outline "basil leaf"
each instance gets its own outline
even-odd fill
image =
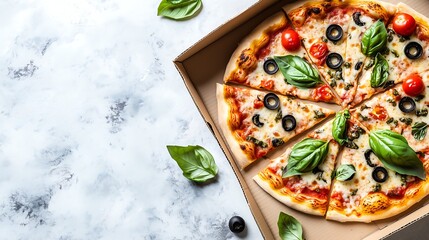
[[[405,138],[399,134],[396,133],[389,130],[379,130],[370,132],[369,144],[371,148],[374,153],[380,160],[384,165],[387,168],[401,174],[409,175],[418,177],[424,180],[426,175],[423,164],[417,156],[413,149],[409,145]]]
[[[383,22],[383,21],[379,20],[373,24],[370,28],[366,30],[362,38],[361,45],[361,50],[363,54],[367,56],[373,57],[379,52],[386,48],[387,42],[387,35],[388,37],[387,31]]]
[[[370,78],[371,87],[373,88],[377,88],[382,86],[387,82],[389,74],[389,66],[387,60],[379,53],[377,53],[375,60],[375,65],[371,74],[371,80]]]
[[[314,88],[318,84],[322,82],[318,72],[313,66],[304,60],[300,57],[291,55],[287,55],[285,56],[274,56],[273,58],[277,64],[287,82],[292,85],[302,88]]]
[[[303,173],[312,171],[315,168],[325,159],[329,149],[329,141],[327,142],[310,138],[307,138],[296,144],[294,146],[289,156],[287,167],[283,170],[282,177],[288,177],[296,175],[299,175]]]
[[[340,181],[346,181],[351,179],[355,173],[356,172],[355,167],[351,164],[342,164],[336,171],[335,178]]]
[[[162,0],[158,7],[158,11],[157,15],[177,20],[181,20],[189,18],[195,15],[196,14],[201,10],[202,6],[202,0]]]
[[[347,141],[346,132],[347,124],[347,120],[350,119],[350,114],[348,110],[343,110],[345,111],[337,112],[335,118],[333,122],[332,133],[332,134],[335,140],[336,141],[341,145],[345,144]]]
[[[280,212],[277,223],[279,231],[279,235],[282,240],[303,240],[303,234],[302,225],[293,217],[285,213],[281,212]]]
[[[412,127],[412,135],[413,135],[415,139],[420,141],[424,139],[427,133],[427,129],[429,125],[427,123],[423,122],[416,122]]]
[[[218,172],[218,168],[216,164],[212,155],[206,150],[202,147],[197,145],[198,146],[189,146],[185,147],[181,146],[167,146],[170,155],[177,163],[182,170],[184,176],[190,180],[197,182],[204,182],[215,177]]]

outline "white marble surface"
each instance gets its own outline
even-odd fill
[[[0,148],[0,239],[262,239],[261,235],[254,221],[235,176],[217,143],[197,110],[172,62],[177,55],[225,21],[257,1],[203,0],[204,8],[198,16],[188,21],[177,22],[157,17],[156,12],[160,0],[69,0],[22,1],[2,0],[0,6]],[[179,145],[201,145],[212,153],[219,167],[219,176],[216,182],[206,185],[196,185],[184,178],[175,162],[170,157],[165,146],[170,144]],[[235,235],[228,230],[227,221],[236,213],[246,220],[248,232],[243,235]]]

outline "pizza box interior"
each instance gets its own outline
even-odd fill
[[[292,9],[304,3],[304,1],[278,0],[261,0],[242,13],[225,23],[192,46],[175,59],[174,63],[181,75],[198,109],[223,150],[240,183],[251,211],[265,239],[278,239],[277,221],[280,210],[293,216],[302,224],[305,238],[310,240],[315,239],[322,240],[351,239],[428,239],[425,233],[425,223],[429,223],[429,198],[427,197],[403,213],[394,217],[369,223],[344,223],[326,220],[322,217],[313,216],[299,212],[287,207],[262,190],[251,178],[268,164],[268,160],[260,160],[243,170],[237,166],[221,134],[217,119],[216,83],[222,83],[225,68],[232,53],[238,45],[241,39],[251,32],[258,24],[274,13],[281,11],[282,7]],[[423,14],[429,15],[429,5],[427,1],[409,0],[405,3]],[[306,132],[284,145],[283,150],[304,137]],[[320,104],[339,110],[339,106]],[[280,149],[269,157],[274,157],[283,151]],[[324,123],[322,122],[308,131],[313,130]],[[396,3],[400,0],[393,0],[388,2]]]

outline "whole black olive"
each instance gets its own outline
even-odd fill
[[[296,127],[296,119],[291,115],[287,115],[282,118],[282,126],[285,131],[291,131],[295,129]]]
[[[367,149],[369,150],[366,150],[364,154],[366,162],[370,167],[375,167],[378,165],[376,165],[371,162],[371,158],[370,157],[373,152],[371,149]]]
[[[357,12],[353,13],[353,19],[356,25],[360,26],[364,26],[365,24],[365,22],[362,22],[360,19],[361,14],[360,12]]]
[[[341,55],[337,53],[333,52],[328,54],[326,61],[327,66],[332,69],[337,69],[341,67],[343,63],[343,59]]]
[[[271,75],[275,74],[278,70],[279,68],[277,64],[274,59],[268,59],[264,62],[263,67],[264,71],[268,74]]]
[[[237,233],[238,233],[242,232],[245,228],[245,222],[243,218],[239,216],[233,216],[229,221],[229,228],[232,232]]]
[[[269,109],[272,110],[278,109],[280,105],[280,100],[278,96],[276,94],[272,93],[268,93],[264,98],[264,106]]]
[[[404,51],[405,55],[410,59],[416,59],[420,58],[423,54],[423,48],[419,43],[415,42],[410,42],[405,46]]]
[[[340,25],[334,24],[330,24],[332,25],[329,25],[326,31],[326,35],[327,39],[328,39],[333,42],[336,42],[342,39],[343,35],[343,30]]]
[[[252,121],[254,125],[258,127],[261,127],[265,124],[261,122],[260,121],[260,116],[259,114],[255,114],[252,118]]]
[[[415,102],[412,98],[408,97],[403,97],[399,102],[398,106],[402,112],[407,113],[413,112],[414,111],[416,107],[416,103]]]
[[[372,173],[372,177],[376,182],[381,183],[386,181],[388,177],[388,173],[386,169],[383,167],[375,167]]]

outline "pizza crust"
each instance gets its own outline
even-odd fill
[[[243,152],[240,146],[229,127],[228,121],[230,113],[230,110],[228,104],[225,100],[224,93],[224,85],[217,83],[216,86],[216,95],[218,106],[218,121],[224,137],[227,142],[231,152],[239,166],[243,169],[251,163],[248,159],[247,155]]]
[[[253,179],[260,187],[273,197],[279,201],[287,206],[302,212],[313,215],[324,216],[325,212],[326,209],[317,209],[311,208],[311,204],[307,202],[303,201],[304,202],[298,202],[295,200],[290,196],[286,195],[282,195],[277,192],[273,190],[269,183],[262,178],[258,175],[254,176]]]
[[[240,59],[250,58],[246,61],[254,61],[254,65],[256,65],[257,61],[251,58],[257,59],[255,55],[258,50],[270,41],[270,32],[272,32],[287,26],[288,22],[283,12],[278,12],[258,25],[254,30],[241,41],[228,62],[224,76],[224,82],[229,82],[235,80],[236,76],[244,78],[247,71],[251,70],[253,66],[240,67],[239,64]]]
[[[346,215],[341,211],[336,209],[331,206],[330,205],[326,215],[326,219],[338,221],[343,222],[363,222],[368,223],[373,221],[378,220],[389,218],[397,215],[405,211],[415,204],[419,202],[429,194],[429,184],[423,180],[421,183],[408,189],[405,195],[403,200],[398,200],[398,204],[394,204],[396,200],[390,200],[386,195],[386,199],[390,202],[386,210],[381,210],[374,213],[369,214],[361,213],[361,216],[357,216],[355,213],[351,215]]]

